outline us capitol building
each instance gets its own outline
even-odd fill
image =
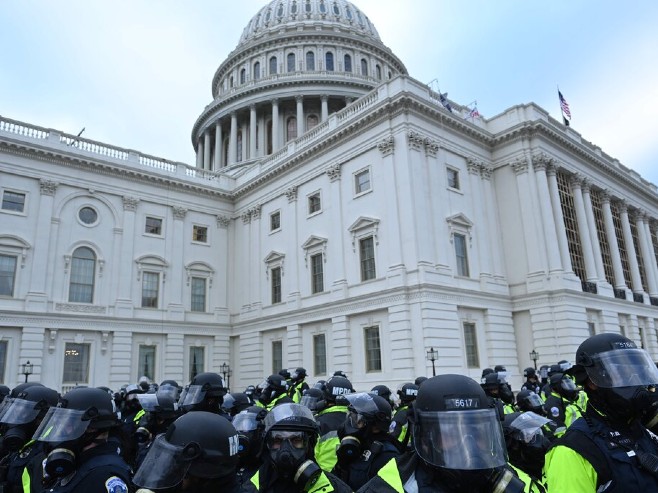
[[[371,21],[354,4],[344,0],[274,0],[249,21],[235,49],[217,69],[211,83],[212,98],[191,129],[196,165],[179,163],[0,116],[0,382],[13,387],[28,377],[64,392],[77,384],[117,388],[144,375],[158,382],[170,378],[184,384],[200,371],[231,372],[230,385],[237,392],[281,368],[306,367],[311,382],[343,369],[359,390],[381,383],[395,385],[432,372],[456,372],[479,379],[483,367],[505,364],[517,389],[534,349],[542,365],[573,358],[577,345],[590,334],[604,331],[623,332],[658,358],[658,188],[532,103],[517,105],[491,118],[467,119],[456,101],[449,112],[433,89],[409,76],[403,62],[384,45]],[[427,359],[433,348],[438,360]]]

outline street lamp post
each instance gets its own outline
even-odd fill
[[[427,359],[432,362],[432,370],[433,376],[436,376],[435,363],[436,360],[438,360],[438,351],[431,347],[427,352]]]
[[[220,367],[220,371],[222,374],[223,378],[226,382],[226,386],[228,391],[230,391],[230,378],[232,374],[232,371],[229,365],[224,362]]]
[[[22,367],[22,373],[25,377],[25,383],[29,382],[28,381],[28,376],[33,373],[33,364],[31,364],[29,360],[27,362],[21,365]]]
[[[530,359],[532,360],[534,365],[534,369],[537,370],[537,362],[539,358],[539,354],[537,353],[535,349],[534,349],[528,354],[530,355]]]

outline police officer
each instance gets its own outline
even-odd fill
[[[0,419],[3,429],[3,446],[9,453],[4,458],[0,458],[0,477],[0,490],[6,493],[23,491],[24,485],[29,493],[32,480],[36,479],[35,490],[41,488],[41,474],[40,470],[41,462],[45,456],[43,444],[30,439],[46,414],[49,408],[57,405],[59,397],[58,391],[42,386],[31,386],[18,394],[3,413]],[[35,471],[36,478],[30,476],[30,471]]]
[[[293,402],[300,403],[303,393],[310,387],[305,381],[307,374],[306,368],[301,367],[297,367],[291,375],[290,381],[291,383],[289,391],[289,395],[293,400]]]
[[[122,454],[127,463],[132,465],[135,462],[138,448],[137,443],[133,438],[141,420],[145,413],[139,402],[138,395],[145,394],[143,389],[140,385],[132,384],[125,388],[123,399],[123,407],[120,418],[121,422],[121,435],[127,438],[122,449]]]
[[[369,392],[375,395],[382,397],[389,403],[392,408],[394,407],[395,403],[392,398],[392,391],[388,386],[379,384],[373,387]]]
[[[411,407],[416,398],[418,391],[418,385],[408,382],[401,385],[397,392],[400,400],[400,405],[395,413],[388,432],[399,441],[405,449],[410,443],[411,435],[408,424],[408,415]]]
[[[229,393],[224,396],[223,401],[221,408],[228,416],[230,420],[237,414],[245,409],[251,407],[251,402],[249,398],[246,394],[242,393]]]
[[[320,438],[317,443],[315,455],[319,465],[325,471],[329,471],[333,470],[337,460],[335,452],[340,442],[337,432],[339,428],[345,421],[348,412],[346,396],[354,391],[352,384],[346,377],[338,376],[331,376],[324,385],[324,394],[326,405],[324,409],[318,412],[315,417],[320,426]]]
[[[268,412],[264,421],[265,448],[262,453],[263,464],[247,483],[243,484],[243,491],[264,493],[293,492],[325,493],[334,492],[340,493],[352,491],[348,486],[330,473],[322,471],[314,460],[313,451],[318,435],[318,426],[310,410],[303,406],[293,403],[285,403],[277,406]]]
[[[325,392],[318,388],[313,387],[304,391],[304,392],[300,401],[300,404],[308,408],[315,414],[319,413],[326,408],[327,404],[325,398]]]
[[[550,420],[533,412],[516,412],[505,415],[503,426],[506,445],[509,456],[509,462],[526,485],[526,493],[545,493],[546,489],[542,481],[542,471],[544,463],[544,456],[550,445],[550,441],[545,437],[542,429]]]
[[[131,472],[130,468],[120,455],[116,443],[108,440],[110,431],[120,425],[109,393],[97,388],[76,388],[66,393],[60,400],[57,406],[49,410],[33,437],[37,441],[45,442],[50,451],[44,463],[44,483],[48,492],[55,493],[127,493]]]
[[[134,466],[135,470],[143,461],[156,436],[167,431],[168,427],[183,413],[178,409],[177,390],[174,386],[161,386],[155,394],[144,394],[138,395],[141,407],[145,411],[145,415],[141,418],[134,436],[137,443],[137,452]]]
[[[340,446],[335,450],[338,461],[332,472],[350,486],[353,490],[357,490],[376,474],[389,460],[400,455],[403,448],[394,436],[388,433],[392,417],[392,409],[389,402],[384,397],[370,393],[355,393],[346,395],[349,412],[345,421],[338,431]]]
[[[453,493],[474,492],[521,493],[525,487],[523,483],[506,464],[507,457],[501,423],[502,415],[493,407],[480,385],[469,377],[453,374],[443,374],[429,379],[420,386],[412,417],[414,450],[388,462],[366,485],[359,489],[359,493],[408,493],[412,492]]]
[[[494,405],[503,413],[510,413],[515,411],[513,406],[514,400],[514,396],[509,386],[504,379],[504,376],[499,375],[496,371],[492,373],[489,373],[483,378],[481,386]]]
[[[185,414],[172,423],[166,433],[157,436],[142,464],[135,474],[133,483],[141,488],[140,492],[150,491],[172,493],[214,493],[219,491],[227,493],[239,493],[240,487],[236,478],[239,444],[238,434],[233,426],[225,417],[205,411],[196,411]]]
[[[528,390],[537,394],[541,393],[541,385],[540,385],[536,370],[533,368],[529,367],[524,369],[524,376],[526,379],[520,390]]]
[[[203,411],[225,415],[221,408],[224,396],[227,392],[227,389],[222,378],[219,374],[212,372],[204,372],[198,374],[193,377],[190,383],[182,392],[179,401],[179,406],[184,412],[195,411]]]
[[[278,374],[271,374],[260,386],[262,390],[259,398],[256,404],[268,410],[270,410],[278,404],[294,402],[292,400],[288,395],[288,384],[286,379],[282,376]]]
[[[238,433],[239,447],[239,462],[237,472],[237,478],[240,485],[250,480],[250,479],[260,466],[260,455],[262,447],[264,424],[264,419],[267,414],[266,410],[258,406],[251,406],[234,416],[232,423]]]
[[[574,403],[578,395],[578,390],[573,380],[567,375],[560,373],[553,373],[549,379],[551,392],[544,404],[544,409],[548,418],[557,423],[558,427],[565,428],[556,432],[557,437],[561,436],[564,432],[580,415],[580,411]]]
[[[562,438],[555,442],[546,455],[545,476],[549,491],[590,492],[641,492],[658,491],[658,444],[655,437],[646,430],[658,424],[658,396],[648,388],[658,383],[658,371],[646,351],[637,347],[633,341],[619,334],[602,332],[587,339],[577,348],[575,365],[569,370],[588,395],[588,404],[583,416],[573,423]]]

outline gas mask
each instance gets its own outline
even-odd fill
[[[345,421],[340,427],[337,432],[340,439],[340,444],[336,451],[336,453],[339,463],[344,464],[355,461],[361,454],[363,441],[366,437],[368,428],[366,420],[361,415],[351,411],[347,416]]]
[[[29,425],[15,425],[8,428],[4,434],[3,439],[3,447],[10,452],[16,452],[20,450],[27,441],[31,435],[29,428]]]
[[[277,472],[283,477],[289,479],[294,479],[299,467],[307,460],[308,438],[304,432],[272,430],[267,438],[267,445],[270,458]]]
[[[622,423],[626,423],[635,418],[641,419],[644,425],[649,429],[656,428],[658,424],[658,395],[654,392],[650,392],[646,386],[629,386],[631,387],[599,388],[597,391],[590,394],[590,398],[594,404],[603,407],[603,411],[612,419]]]
[[[499,389],[499,392],[498,397],[506,404],[514,404],[514,394],[510,388],[506,385],[501,385]]]
[[[77,458],[82,452],[85,447],[92,444],[98,444],[105,443],[106,439],[97,439],[105,431],[101,430],[95,430],[90,432],[86,432],[83,436],[77,439],[58,443],[49,453],[44,464],[44,470],[47,475],[51,477],[65,477],[72,473],[76,468],[77,464]]]

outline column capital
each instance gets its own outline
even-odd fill
[[[321,101],[325,102],[328,101],[329,96],[325,94],[324,94],[320,96],[321,100]]]
[[[140,200],[139,198],[128,196],[123,196],[122,199],[123,205],[123,209],[126,211],[136,211],[137,206]]]
[[[216,219],[217,227],[227,229],[230,223],[230,217],[229,217],[225,215],[218,214],[217,216],[216,214]]]
[[[43,195],[54,196],[55,193],[58,186],[58,183],[54,181],[46,179],[40,179],[40,193]]]
[[[531,158],[533,169],[536,171],[546,170],[549,165],[553,164],[553,159],[549,156],[542,152],[534,154]]]
[[[174,219],[181,220],[185,218],[188,211],[186,208],[178,206],[172,206],[172,208]]]
[[[583,180],[583,176],[577,173],[575,173],[569,177],[569,181],[572,188],[573,189],[580,189],[582,188]]]
[[[256,111],[256,104],[250,104],[249,109],[250,107],[250,111]]]
[[[393,135],[389,135],[380,141],[377,146],[383,157],[393,153],[394,152],[395,142]]]
[[[425,149],[426,156],[432,157],[436,156],[440,147],[439,143],[438,142],[433,140],[428,137],[425,137],[424,141],[423,141]]]
[[[599,195],[602,203],[608,203],[608,205],[611,201],[612,196],[610,190],[608,189],[604,189],[600,191]]]
[[[236,111],[232,111],[230,114],[231,119],[237,119],[237,113]]]
[[[581,188],[583,192],[584,193],[588,193],[588,195],[591,191],[592,184],[591,181],[585,178],[583,178]]]
[[[480,171],[481,173],[481,177],[486,180],[490,180],[493,173],[493,167],[489,165],[485,164],[482,164]]]
[[[289,203],[293,202],[297,200],[297,196],[298,188],[297,186],[289,186],[284,192],[284,193],[288,199]]]
[[[279,100],[278,98],[273,98],[272,97],[271,102],[273,106],[278,106]]]
[[[467,157],[466,159],[467,169],[470,175],[471,174],[476,175],[480,175],[482,167],[482,163],[471,157]]]
[[[617,203],[620,213],[624,213],[627,214],[628,212],[628,203],[623,199],[619,199],[617,202]]]
[[[523,157],[520,157],[510,163],[514,171],[517,176],[527,172],[528,170],[528,164],[527,159]]]
[[[556,163],[553,160],[552,162],[546,165],[546,172],[547,176],[556,176],[557,174],[558,167]]]
[[[296,94],[295,99],[297,103],[301,103],[303,100],[304,99],[303,95],[297,95]]]
[[[424,143],[424,139],[422,135],[412,130],[409,130],[406,135],[407,135],[407,139],[409,148],[413,150],[420,150]]]
[[[334,164],[326,169],[326,173],[332,182],[337,180],[340,179],[341,175],[341,164]]]

